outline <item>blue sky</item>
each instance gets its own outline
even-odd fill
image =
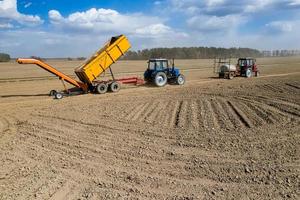
[[[48,57],[87,56],[99,48],[107,40],[113,35],[124,34],[131,40],[133,50],[157,47],[207,46],[226,47],[248,47],[262,50],[283,49],[300,49],[300,0],[167,0],[113,0],[107,1],[99,0],[0,0],[0,52],[6,52],[15,57],[32,55]]]

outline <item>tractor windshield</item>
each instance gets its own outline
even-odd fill
[[[239,60],[239,65],[243,67],[244,66],[252,66],[254,63],[252,59],[243,59]]]

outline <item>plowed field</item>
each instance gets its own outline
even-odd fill
[[[49,90],[61,88],[60,82],[34,66],[24,66],[12,64],[0,64],[0,107],[0,199],[49,199],[53,200],[68,199],[298,199],[300,194],[299,186],[300,181],[300,58],[260,59],[261,69],[261,78],[236,78],[232,80],[216,79],[212,73],[211,61],[203,60],[177,61],[187,79],[187,83],[183,86],[169,85],[163,88],[149,86],[130,87],[126,86],[118,93],[110,93],[103,95],[89,94],[54,100],[47,95]],[[126,61],[117,63],[116,70],[117,76],[140,75],[145,67],[145,62]],[[58,68],[71,74],[77,63],[56,61]],[[31,73],[26,72],[31,69]]]

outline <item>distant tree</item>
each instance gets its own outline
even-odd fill
[[[44,58],[42,58],[38,56],[31,56],[30,58],[42,61],[46,61],[46,59]]]
[[[77,60],[86,60],[86,58],[84,57],[78,57]]]
[[[70,57],[67,58],[68,61],[72,61],[73,59]]]
[[[146,60],[150,58],[164,58],[187,59],[211,59],[217,57],[261,57],[263,54],[259,50],[247,48],[226,48],[206,47],[177,47],[173,48],[159,48],[147,49],[135,51],[129,51],[124,55],[123,59],[128,60]]]
[[[0,53],[0,62],[6,62],[10,61],[11,58],[9,54],[4,53]]]

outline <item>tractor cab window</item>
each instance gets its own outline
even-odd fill
[[[164,60],[158,60],[154,61],[149,61],[149,62],[148,66],[149,70],[163,70],[167,68],[168,68],[168,62]]]
[[[162,70],[163,69],[163,65],[162,61],[156,61],[156,65],[157,63],[156,68],[158,70]]]
[[[253,60],[248,60],[248,66],[252,66],[253,64]]]
[[[248,65],[247,60],[239,60],[239,65],[243,67]]]
[[[163,61],[159,61],[155,62],[157,63],[156,68],[157,66],[157,70],[163,70],[167,68],[168,66],[168,65],[167,61],[161,60]]]
[[[163,61],[162,64],[164,69],[168,68],[168,62],[167,61]]]
[[[156,62],[151,62],[150,60],[149,64],[148,68],[150,69],[148,70],[155,70],[155,68]]]

